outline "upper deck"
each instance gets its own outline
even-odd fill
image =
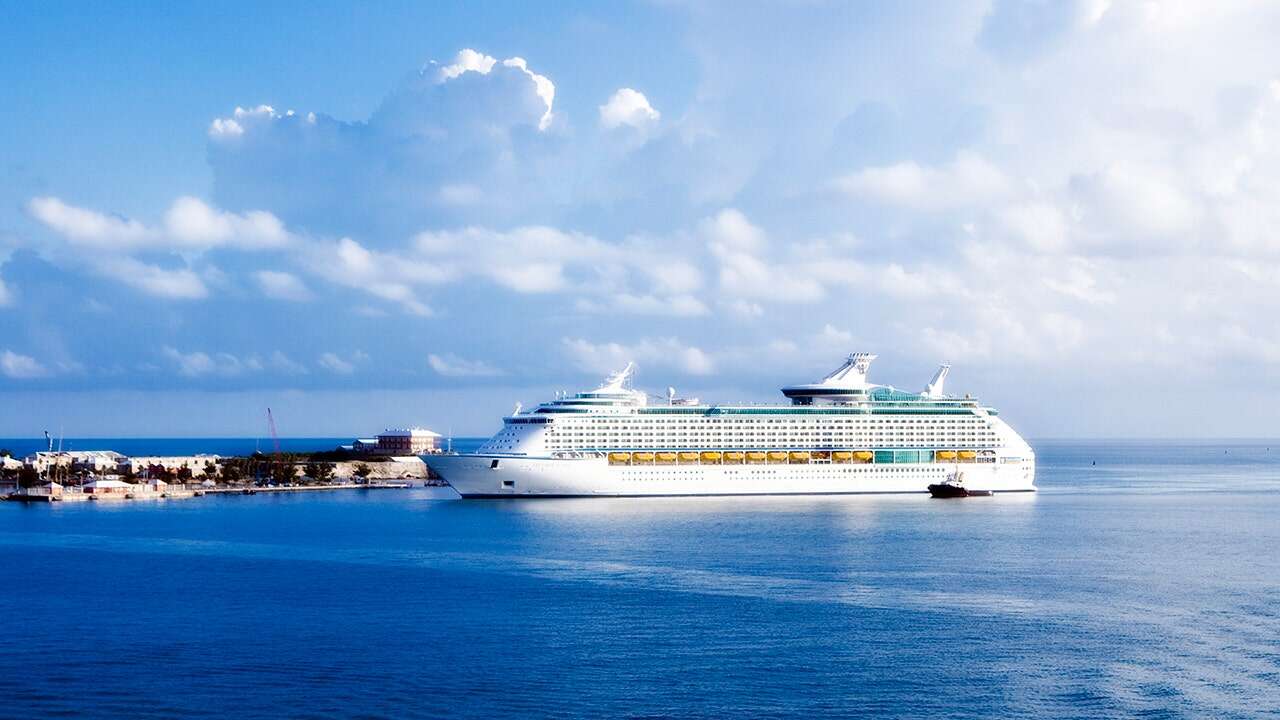
[[[943,384],[951,366],[943,364],[922,392],[914,393],[868,382],[867,373],[871,361],[877,357],[867,352],[848,355],[844,364],[818,383],[786,386],[781,390],[792,404],[705,404],[674,399],[674,390],[669,390],[665,405],[650,405],[648,394],[630,387],[633,364],[612,375],[598,388],[565,396],[539,405],[531,414],[510,416],[509,420],[521,419],[525,422],[538,423],[537,416],[604,414],[703,416],[778,415],[948,415],[998,414],[993,408],[981,406],[978,400],[967,396],[959,398],[943,395]]]

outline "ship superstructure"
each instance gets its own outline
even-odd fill
[[[672,390],[664,401],[651,403],[649,395],[630,386],[634,367],[630,364],[593,390],[566,395],[504,418],[502,428],[475,453],[425,456],[426,462],[465,497],[798,494],[926,492],[928,485],[961,476],[969,488],[999,492],[1034,491],[1035,456],[1029,445],[990,408],[969,397],[949,397],[942,392],[950,367],[944,364],[919,394],[869,382],[867,373],[876,355],[856,352],[820,382],[783,387],[790,405],[710,405],[676,398]]]

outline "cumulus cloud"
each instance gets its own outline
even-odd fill
[[[452,353],[439,354],[431,353],[428,357],[428,363],[435,372],[446,377],[489,377],[503,375],[502,371],[480,360],[469,360],[458,356]]]
[[[290,239],[281,222],[270,213],[262,211],[250,211],[242,215],[216,210],[197,198],[191,197],[179,197],[165,215],[165,225],[168,235],[184,247],[209,248],[224,245],[233,245],[241,249],[263,249],[276,248],[286,245]]]
[[[696,346],[686,345],[676,338],[646,338],[634,343],[627,344],[615,342],[597,343],[578,338],[563,338],[563,344],[567,358],[581,370],[598,374],[606,374],[621,369],[630,361],[642,366],[671,369],[692,375],[708,375],[714,371],[715,365],[711,357],[704,351]]]
[[[768,242],[765,233],[749,221],[744,214],[735,209],[726,209],[701,223],[701,231],[712,253],[719,262],[719,278],[721,289],[734,298],[762,299],[784,302],[815,302],[824,296],[824,287],[808,273],[798,272],[767,257]]]
[[[318,360],[318,364],[323,368],[337,374],[353,374],[356,368],[354,362],[346,360],[332,352],[326,352],[321,354]]]
[[[179,300],[194,300],[206,298],[209,294],[205,283],[197,273],[188,268],[167,268],[143,262],[130,257],[108,257],[97,259],[94,270],[100,274],[157,297]]]
[[[189,377],[197,377],[207,375],[238,375],[246,369],[246,365],[237,357],[228,353],[218,353],[211,355],[202,351],[196,351],[185,353],[166,345],[162,350],[163,355],[175,364],[179,374]]]
[[[0,307],[8,306],[13,304],[15,300],[15,296],[13,292],[5,283],[3,277],[0,277]]]
[[[256,280],[263,294],[270,298],[298,302],[303,302],[313,299],[313,295],[303,282],[295,275],[285,272],[264,270],[255,273]]]
[[[360,365],[367,363],[370,359],[369,355],[361,350],[355,350],[344,356],[334,352],[325,352],[320,355],[317,362],[320,367],[335,374],[344,375],[353,374]]]
[[[565,143],[555,122],[555,83],[520,56],[503,60],[466,48],[450,62],[428,65],[393,89],[369,117],[346,122],[320,113],[281,113],[266,105],[252,111],[239,108],[230,116],[214,122],[207,139],[219,206],[238,211],[267,206],[287,224],[321,236],[400,239],[430,223],[456,224],[501,218],[505,224],[537,222],[558,217],[572,190],[563,177],[564,155],[579,152],[579,146]]]
[[[441,82],[456,78],[466,72],[476,72],[483,75],[488,74],[493,68],[497,61],[492,57],[468,48],[463,48],[457,55],[454,62],[440,67],[436,77]]]
[[[190,378],[212,377],[231,378],[254,373],[272,372],[284,375],[298,375],[307,374],[307,369],[277,349],[265,358],[255,353],[242,355],[226,352],[208,353],[200,350],[185,352],[171,346],[163,346],[162,355],[171,362],[179,375]]]
[[[29,201],[28,208],[32,216],[73,244],[92,248],[125,251],[146,249],[205,250],[221,246],[231,246],[244,250],[280,248],[290,241],[280,221],[270,213],[258,210],[238,214],[217,210],[197,198],[184,196],[176,199],[166,213],[162,225],[149,226],[135,219],[125,218],[70,205],[55,197],[37,197]]]
[[[321,243],[312,248],[306,261],[311,271],[337,284],[361,290],[381,299],[397,304],[407,312],[421,316],[432,315],[432,309],[419,298],[416,286],[438,284],[451,279],[451,272],[448,268],[396,254],[372,251],[351,238],[343,238],[333,243]]]
[[[7,349],[0,353],[0,372],[6,377],[13,379],[34,379],[50,376],[50,371],[44,365],[32,357],[14,352]]]
[[[660,120],[660,112],[653,108],[644,94],[631,88],[619,88],[604,105],[599,106],[599,121],[604,128],[613,129],[624,125],[636,128],[644,128]]]
[[[112,246],[140,244],[154,235],[153,231],[138,221],[104,214],[70,205],[55,197],[36,197],[29,201],[28,209],[37,220],[76,243]]]
[[[1011,182],[999,167],[975,152],[966,150],[961,152],[951,163],[936,167],[922,166],[913,161],[905,161],[886,166],[864,168],[836,180],[835,186],[849,195],[918,210],[941,210],[975,206],[993,202],[1008,195],[1011,189]]]

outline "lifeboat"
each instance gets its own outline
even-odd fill
[[[767,453],[755,451],[746,453],[746,459],[748,463],[757,464],[765,462]]]
[[[726,464],[741,464],[744,459],[744,453],[742,452],[730,451],[723,454],[723,462]]]
[[[957,454],[959,460],[964,461],[971,461],[975,459],[977,455],[976,451],[968,450],[960,450]]]
[[[683,451],[678,453],[678,458],[680,463],[696,463],[699,459],[699,453],[691,451]]]
[[[794,463],[808,463],[810,459],[810,453],[806,451],[793,451],[789,453],[789,462]]]
[[[939,461],[950,461],[956,459],[956,452],[951,450],[936,451],[935,457]]]
[[[857,451],[853,453],[854,460],[864,463],[871,462],[874,457],[874,453],[871,451]]]
[[[636,452],[632,454],[632,463],[640,463],[651,464],[654,460],[654,453],[650,452]]]
[[[703,451],[700,456],[701,463],[714,464],[720,463],[722,456],[720,452],[716,451]]]
[[[777,463],[786,462],[788,455],[788,453],[784,451],[769,451],[767,454],[768,461],[772,463]]]
[[[655,453],[655,462],[659,464],[671,464],[676,462],[677,458],[677,453],[673,452],[666,451]]]
[[[631,461],[631,454],[626,452],[611,452],[608,456],[609,464],[614,465],[628,465]]]

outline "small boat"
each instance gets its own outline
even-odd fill
[[[928,485],[928,490],[933,498],[958,498],[988,496],[992,495],[991,490],[972,490],[965,487],[962,473],[949,476],[944,482]]]

